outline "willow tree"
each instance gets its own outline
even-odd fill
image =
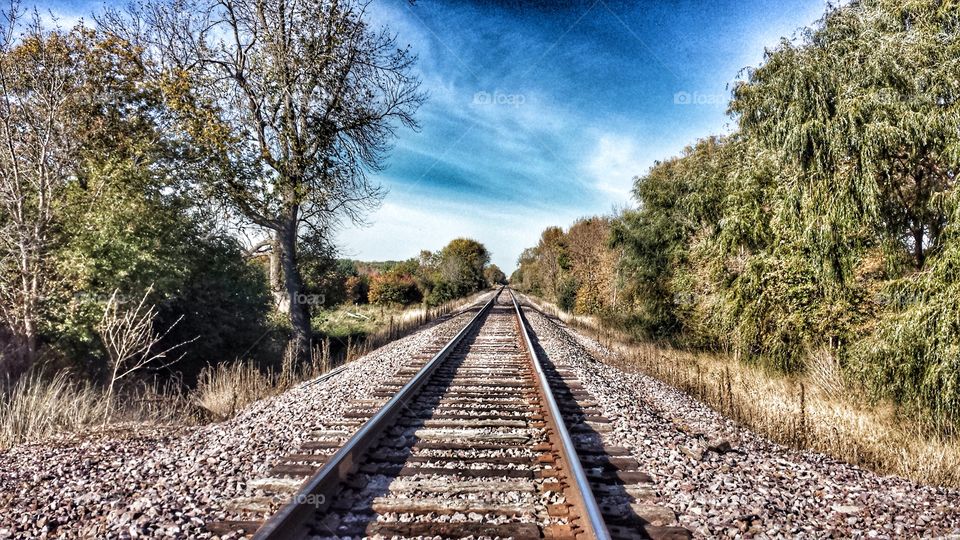
[[[898,247],[921,269],[931,251],[939,249],[946,217],[942,204],[943,194],[953,188],[958,135],[957,79],[960,63],[957,53],[958,10],[938,0],[926,0],[906,3],[892,0],[865,0],[833,9],[799,45],[785,41],[768,53],[762,66],[750,72],[747,80],[735,89],[731,110],[739,119],[743,133],[780,154],[784,161],[797,167],[786,189],[790,221],[807,236],[832,280],[849,277],[852,259],[858,248],[872,243]]]
[[[180,124],[197,145],[210,151],[211,162],[225,171],[208,188],[250,222],[267,231],[273,239],[274,254],[282,273],[282,294],[288,302],[295,346],[303,355],[311,337],[308,300],[298,264],[298,245],[305,236],[327,238],[330,227],[344,219],[358,221],[382,199],[382,188],[370,179],[370,173],[379,170],[399,125],[417,127],[413,115],[424,99],[412,70],[416,57],[406,48],[398,47],[396,37],[384,28],[374,29],[367,23],[364,6],[350,0],[210,0],[200,3],[184,0],[158,0],[122,12],[108,12],[100,21],[105,28],[129,40],[156,64],[172,109],[179,113]]]

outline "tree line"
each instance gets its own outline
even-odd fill
[[[555,227],[545,230],[538,245],[525,251],[510,281],[579,313],[596,314],[643,337],[732,353],[735,357],[785,372],[803,371],[812,354],[826,352],[837,359],[847,377],[879,397],[888,398],[954,426],[960,418],[960,273],[960,220],[956,179],[960,157],[960,11],[950,2],[866,0],[833,7],[797,41],[784,40],[767,52],[761,66],[747,70],[733,89],[729,110],[738,127],[731,135],[702,139],[634,180],[635,207],[612,216],[581,220],[565,231]]]
[[[331,236],[340,224],[361,221],[380,201],[385,191],[373,181],[400,126],[417,127],[414,114],[425,98],[412,69],[417,57],[387,29],[370,25],[362,2],[320,0],[312,2],[146,0],[123,10],[110,8],[93,15],[93,23],[66,29],[42,25],[40,14],[13,4],[0,19],[0,372],[16,375],[39,365],[76,368],[93,376],[104,371],[105,341],[99,328],[113,311],[154,305],[140,327],[157,342],[155,352],[183,343],[192,358],[210,362],[248,354],[276,324],[288,334],[294,357],[308,356],[312,334],[310,318],[312,291],[337,262]]]
[[[468,238],[456,238],[436,252],[425,250],[415,257],[402,261],[368,262],[341,259],[309,273],[311,278],[307,284],[307,291],[323,296],[325,305],[351,304],[355,305],[370,304],[397,306],[420,304],[432,307],[473,294],[487,288],[506,282],[506,275],[494,264],[490,264],[490,253],[482,243]]]

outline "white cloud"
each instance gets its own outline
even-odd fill
[[[597,189],[613,196],[622,201],[629,199],[634,177],[643,174],[649,166],[648,161],[633,138],[626,136],[607,133],[600,136],[595,144],[593,151],[587,155],[583,166],[586,172],[593,181],[593,186]]]

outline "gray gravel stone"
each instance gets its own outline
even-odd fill
[[[612,422],[614,443],[633,449],[634,455],[654,480],[661,502],[678,513],[678,522],[700,537],[845,538],[960,537],[960,490],[924,486],[896,477],[884,477],[818,453],[791,450],[739,426],[710,408],[668,385],[640,373],[627,372],[599,361],[616,354],[599,343],[534,310],[526,309],[527,316],[551,362],[572,369]]]

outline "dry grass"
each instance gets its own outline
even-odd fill
[[[59,374],[48,380],[39,374],[31,374],[23,377],[0,397],[0,447],[5,448],[18,443],[38,440],[63,431],[72,431],[82,426],[91,425],[103,420],[107,412],[106,401],[102,399],[102,394],[88,384],[74,382],[65,374]]]
[[[251,403],[280,393],[301,382],[315,378],[329,371],[338,360],[332,356],[329,339],[315,345],[309,362],[296,367],[292,354],[286,352],[279,371],[263,371],[251,362],[239,362],[209,366],[201,371],[195,389],[186,393],[179,381],[142,383],[128,386],[111,399],[105,389],[63,372],[50,376],[39,372],[23,376],[16,383],[0,389],[0,450],[21,443],[42,441],[56,435],[104,428],[104,423],[163,423],[194,424],[205,421],[229,419]],[[349,343],[343,361],[351,361],[387,343],[409,334],[423,325],[476,301],[478,295],[431,309],[415,308],[399,312],[380,328],[370,333],[362,343]]]
[[[204,368],[198,378],[196,389],[193,391],[194,401],[211,415],[214,420],[223,420],[231,418],[246,405],[280,392],[277,376],[270,372],[263,372],[250,362],[236,362],[228,364],[221,364]]]
[[[144,383],[128,389],[115,397],[114,408],[104,389],[87,382],[79,381],[67,371],[48,376],[40,371],[25,375],[0,393],[0,450],[16,444],[40,441],[55,435],[100,428],[108,417],[116,423],[130,422],[157,423],[194,421],[189,405],[183,393],[175,389],[175,384]]]
[[[652,343],[631,343],[626,336],[602,327],[595,318],[558,313],[553,305],[538,301],[539,307],[569,324],[584,330],[617,354],[608,361],[623,369],[643,372],[687,393],[728,417],[780,443],[796,448],[813,450],[885,474],[894,474],[925,484],[960,487],[960,439],[943,435],[929,425],[899,410],[890,403],[871,403],[866,398],[867,393],[846,379],[837,361],[826,351],[812,351],[808,359],[807,372],[801,376],[787,376],[769,372],[726,355],[683,351]]]
[[[240,362],[207,367],[201,372],[196,389],[191,394],[192,401],[208,413],[213,420],[222,420],[230,418],[251,403],[280,393],[301,382],[315,378],[327,372],[339,361],[350,362],[390,342],[408,335],[425,324],[476,301],[475,296],[433,308],[412,308],[390,314],[361,341],[355,342],[348,338],[342,358],[332,358],[329,338],[317,344],[312,351],[310,364],[296,366],[295,359],[290,348],[285,352],[279,373],[272,371],[262,371],[252,363]],[[376,308],[365,306],[368,310]],[[354,307],[342,309],[358,309]]]

